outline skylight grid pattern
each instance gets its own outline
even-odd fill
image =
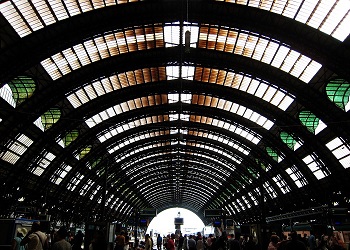
[[[56,157],[54,154],[46,150],[44,150],[41,155],[36,165],[38,165],[32,170],[32,174],[33,173],[38,176],[41,176],[42,174],[45,170],[51,163]]]
[[[67,96],[67,100],[72,104],[75,109],[83,105],[96,98],[117,90],[127,87],[131,86],[150,82],[155,81],[162,81],[166,79],[165,67],[154,67],[152,68],[148,68],[140,69],[133,71],[129,71],[115,75],[105,78],[94,81],[91,83],[86,84],[82,87],[77,89],[72,93]],[[166,96],[162,96],[163,98]]]
[[[277,197],[277,193],[276,192],[270,183],[268,181],[264,183],[263,182],[263,186],[265,190],[266,192],[267,190],[267,193],[272,199]]]
[[[294,164],[291,168],[287,168],[286,171],[287,173],[291,178],[294,182],[298,188],[300,188],[308,184],[307,180],[306,179],[303,175],[295,165]]]
[[[166,141],[164,142],[157,142],[157,141],[153,143],[149,143],[145,145],[140,147],[134,148],[120,152],[119,156],[124,155],[121,157],[126,156],[128,157],[134,154],[134,152],[140,153],[141,152],[145,151],[149,149],[156,149],[162,147],[171,145],[169,144],[171,143]]]
[[[238,198],[236,201],[232,202],[232,204],[237,211],[238,212],[239,212],[243,209],[242,208],[240,204]]]
[[[80,191],[79,190],[80,195],[85,195],[89,189],[91,187],[95,184],[94,183],[91,179],[89,179],[85,181]]]
[[[216,169],[214,170],[224,175],[225,176],[230,176],[230,172],[225,169],[221,167],[223,163],[222,160],[224,159],[218,159],[205,155],[194,152],[196,153],[191,154],[199,158],[203,158],[208,159],[217,163],[217,166],[213,169]],[[231,164],[228,164],[227,167],[231,169],[232,168]],[[201,164],[205,164],[205,160],[204,162],[200,163]],[[208,166],[210,166],[209,163]],[[216,176],[219,177],[219,175]],[[212,165],[211,167],[213,167]],[[221,179],[223,179],[222,177]]]
[[[250,208],[251,206],[251,205],[248,199],[244,196],[242,196],[242,200],[243,200],[247,208]]]
[[[196,116],[192,115],[191,117],[191,121],[194,122],[198,122],[208,124],[222,128],[224,128],[231,132],[235,133],[248,140],[255,144],[259,143],[262,137],[250,129],[248,128],[244,128],[241,126],[237,124],[232,124],[215,119],[209,117],[201,116]]]
[[[192,135],[200,137],[207,138],[212,140],[221,142],[230,147],[235,149],[244,154],[247,155],[250,153],[250,148],[231,138],[226,138],[221,135],[217,134],[214,134],[209,131],[206,131],[205,133],[201,131],[195,130],[190,129],[188,132],[189,135]]]
[[[180,69],[181,71],[181,78],[184,79],[189,80],[193,80],[195,68],[194,66],[167,66],[166,69],[167,80],[178,79],[179,79],[180,75]]]
[[[156,131],[150,132],[146,131],[145,130],[143,134],[139,134],[124,141],[119,141],[115,144],[112,146],[108,148],[108,152],[111,154],[123,148],[124,147],[136,142],[150,138],[154,138],[158,136],[167,135],[169,134],[169,130],[158,130],[160,131]]]
[[[125,159],[139,153],[152,148],[159,148],[156,146],[147,146],[141,149],[140,148],[134,149],[135,150],[130,152],[126,152],[122,155],[119,155],[114,158],[116,163],[122,162]],[[143,158],[144,159],[151,158],[149,157],[153,157],[157,154],[152,154],[154,155],[148,155]],[[156,155],[165,155],[169,153],[167,152],[161,152]],[[121,168],[124,170],[128,166],[122,166]]]
[[[290,187],[288,185],[285,180],[284,180],[280,174],[278,174],[278,175],[272,178],[280,189],[283,194],[285,194],[291,191]]]
[[[327,143],[326,145],[328,148],[339,161],[345,169],[350,167],[350,145],[345,143],[343,139],[338,137],[335,138]]]
[[[322,179],[330,174],[329,173],[329,172],[323,162],[322,163],[319,157],[317,157],[316,153],[314,153],[307,156],[302,159],[318,180]]]
[[[151,106],[165,104],[168,102],[167,97],[167,95],[156,95],[152,96],[149,96],[131,100],[119,104],[109,108],[97,114],[90,118],[86,119],[86,124],[91,128],[106,120],[123,113],[134,109]],[[163,118],[163,120],[168,120],[168,116],[166,115],[161,115],[163,116],[159,116],[156,120]]]
[[[192,178],[196,178],[196,173],[197,174],[199,172],[196,172],[192,175],[190,175],[185,179],[190,180],[186,185],[186,189],[187,189],[187,185],[188,183],[188,187],[193,187],[191,188],[193,192],[194,193],[198,193],[198,188],[199,186],[204,190],[200,193],[207,193],[210,198],[211,196],[217,192],[221,184],[218,184],[214,185],[210,182],[207,184],[212,184],[212,185],[204,186],[203,185],[200,181],[196,181]],[[197,178],[198,179],[200,180],[200,178]],[[194,181],[196,182],[194,183],[193,183]]]
[[[299,53],[291,49],[277,40],[269,39],[257,36],[255,33],[247,32],[247,33],[239,30],[206,26],[201,26],[198,44],[198,48],[203,48],[211,50],[217,50],[236,54],[254,59],[280,69],[290,74],[307,83],[308,83],[321,67],[322,65]]]
[[[214,147],[202,144],[196,143],[192,143],[190,142],[186,144],[197,148],[201,148],[212,151],[213,152],[219,153],[221,155],[230,159],[234,161],[238,164],[240,164],[241,163],[243,159],[239,156],[235,154],[233,155],[228,153],[221,149]],[[235,168],[236,167],[231,168],[234,170]]]
[[[62,163],[60,167],[57,168],[52,176],[51,175],[50,181],[56,184],[57,185],[59,185],[63,179],[64,179],[67,174],[67,173],[73,168],[65,163]]]
[[[7,84],[4,85],[4,86],[0,88],[0,98],[4,99],[5,101],[13,107],[15,108],[16,106],[16,102],[13,96],[13,93],[9,85]]]
[[[31,145],[34,142],[30,138],[23,134],[19,134],[15,139],[11,140],[5,145],[6,151],[1,150],[0,153],[0,158],[5,161],[11,164],[15,164]]]
[[[193,95],[193,99],[192,104],[196,104],[201,105],[213,107],[224,110],[243,117],[257,124],[257,126],[261,126],[268,130],[274,125],[274,123],[265,117],[254,111],[241,105],[226,100],[220,99],[216,97],[208,96],[197,95]],[[221,125],[223,125],[223,122],[221,122]]]
[[[69,183],[67,185],[67,189],[71,191],[74,191],[77,186],[79,185],[80,181],[84,179],[84,175],[83,175],[79,173],[74,173],[76,174],[69,179]]]
[[[254,196],[252,192],[249,192],[248,195],[254,203],[254,205],[258,205],[259,204],[256,197]]]
[[[205,82],[212,83],[229,87],[237,89],[255,96],[261,98],[284,111],[288,108],[293,101],[294,101],[295,97],[291,95],[279,87],[259,79],[254,79],[248,76],[233,72],[219,69],[211,68],[196,67],[195,74],[195,80]]]
[[[76,45],[61,52],[57,53],[41,62],[42,65],[51,77],[54,81],[55,80],[83,66],[114,56],[130,52],[156,48],[164,47],[163,32],[163,28],[160,24],[156,24],[153,26],[146,25],[142,27],[134,27],[134,29],[127,29],[97,37]]]
[[[298,21],[321,31],[343,42],[349,34],[350,18],[349,14],[350,6],[348,0],[317,0],[319,1],[311,0],[286,0],[282,1],[276,0],[269,0],[265,1],[255,0],[215,0],[218,1],[222,1],[250,6],[279,14]]]
[[[93,0],[95,1],[81,0],[78,1],[74,0],[57,1],[45,0],[34,0],[28,1],[13,0],[9,1],[6,1],[0,5],[0,11],[16,31],[20,37],[23,37],[30,34],[35,31],[43,28],[49,25],[82,13],[108,6],[130,2],[137,2],[140,0],[119,0],[115,1],[103,0]]]
[[[140,180],[140,176],[142,179],[142,176],[146,176],[152,172],[155,171],[159,174],[157,174],[160,179],[164,178],[164,179],[168,178],[169,171],[167,163],[168,163],[168,160],[159,160],[161,161],[157,161],[157,166],[153,161],[151,162],[146,162],[141,165],[137,165],[136,164],[134,168],[128,168],[125,173],[130,179],[131,180],[136,179],[135,182],[136,183]],[[143,169],[142,170],[142,171],[139,170]]]

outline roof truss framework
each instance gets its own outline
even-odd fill
[[[327,82],[333,74],[348,81],[349,50],[346,44],[313,28],[281,15],[238,4],[204,1],[200,5],[190,1],[188,22],[184,22],[184,5],[171,2],[159,4],[146,1],[101,8],[67,18],[43,28],[35,28],[16,42],[9,32],[4,38],[5,48],[0,56],[1,72],[0,79],[2,86],[16,76],[30,74],[38,85],[33,96],[15,108],[4,102],[1,117],[3,172],[8,171],[10,178],[20,176],[15,183],[22,192],[5,197],[15,206],[17,199],[48,182],[51,188],[48,206],[58,209],[52,197],[60,193],[66,194],[62,208],[71,204],[87,216],[106,201],[108,218],[126,220],[134,208],[156,207],[160,210],[173,206],[183,206],[200,214],[204,209],[219,205],[228,208],[230,215],[243,222],[247,217],[256,218],[262,181],[265,186],[270,216],[279,212],[272,205],[277,201],[287,201],[290,207],[318,205],[327,202],[327,198],[319,196],[311,200],[293,200],[286,187],[304,194],[306,187],[315,192],[346,190],[346,184],[329,185],[335,179],[346,180],[348,175],[346,167],[350,160],[341,163],[327,145],[335,138],[343,142],[349,160],[349,133],[347,127],[350,114],[341,110],[324,95]],[[299,111],[307,109],[311,111],[327,125],[323,132],[313,136],[298,120]],[[53,108],[62,110],[60,119],[47,130],[33,124],[40,115]],[[291,150],[279,137],[281,131],[289,132],[302,140],[303,144],[298,150]],[[250,78],[249,85],[260,84],[255,93],[245,89],[226,85],[234,73],[235,79]],[[197,40],[186,52],[181,39],[175,40],[187,27],[198,34]],[[296,167],[304,177],[308,184],[302,188],[298,188],[293,177],[287,173]],[[271,93],[288,96],[290,102],[284,107],[266,96]],[[66,147],[60,145],[60,139],[67,134],[76,136]],[[276,162],[265,151],[272,146],[281,159]],[[254,112],[272,123],[268,128],[259,120],[252,120]],[[27,173],[32,173],[32,185],[22,186],[21,182]],[[240,147],[233,148],[223,145],[219,138],[225,138],[225,142],[239,142]],[[111,184],[104,202],[104,183],[106,171],[108,180]],[[200,197],[192,199],[198,189],[208,192],[209,198]],[[96,86],[106,86],[107,78],[117,88],[101,90]],[[259,139],[253,144],[246,136],[251,130]],[[12,147],[19,143],[23,143],[21,155]],[[228,104],[240,107],[233,113],[226,108]],[[161,187],[171,190],[172,195],[168,197],[166,192],[157,192]],[[72,102],[72,94],[81,99],[79,106]],[[221,181],[208,182],[210,172]],[[275,89],[262,95],[263,86]],[[131,136],[138,133],[148,135],[142,139]],[[93,126],[88,122],[95,121],[98,116],[103,119]],[[82,159],[78,159],[79,152],[88,148]],[[126,146],[110,151],[120,142]],[[17,156],[10,162],[7,158],[10,153]],[[268,57],[272,50],[273,61],[264,56],[263,49]],[[129,172],[141,179],[135,182]],[[112,115],[109,119],[103,118],[102,114]],[[145,178],[139,171],[149,172]],[[261,173],[261,164],[268,168]],[[121,109],[113,115],[111,109]],[[120,14],[115,23],[115,12]],[[169,38],[169,27],[174,37]],[[58,216],[66,217],[61,210]],[[306,37],[302,42],[297,36]],[[234,124],[235,132],[230,129]]]

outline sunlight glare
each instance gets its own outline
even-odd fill
[[[193,234],[202,231],[205,226],[202,220],[194,213],[189,210],[181,208],[172,208],[163,211],[156,216],[150,223],[147,230],[147,233],[151,234],[156,234],[160,233],[162,236],[166,236],[168,234],[175,233],[174,219],[178,217],[178,213],[180,213],[180,218],[183,218],[184,222],[180,229],[183,235],[192,233]]]

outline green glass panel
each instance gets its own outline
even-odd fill
[[[266,150],[269,156],[271,157],[276,161],[278,161],[278,153],[273,149],[269,147],[266,147]]]
[[[91,168],[93,168],[97,166],[101,161],[101,158],[99,158],[95,160],[90,162]]]
[[[237,188],[232,184],[230,184],[231,188],[235,191],[237,191]]]
[[[255,175],[256,169],[254,172],[254,169],[250,167],[247,167],[248,172],[255,178],[257,178],[256,173]],[[246,179],[248,179],[247,177]]]
[[[82,150],[79,155],[79,159],[82,159],[85,155],[89,153],[92,147],[90,146],[88,146]]]
[[[61,112],[60,109],[56,108],[53,108],[49,110],[42,115],[41,116],[41,120],[44,127],[45,131],[48,129],[59,120],[61,116]]]
[[[67,147],[69,145],[78,137],[79,133],[77,130],[73,130],[73,131],[68,132],[64,138],[63,139],[65,147]]]
[[[317,127],[319,124],[319,118],[317,118],[314,114],[309,111],[301,111],[299,114],[299,118],[302,124],[307,127],[307,128],[310,132],[315,133],[315,131]]]
[[[261,166],[261,168],[264,170],[262,171],[266,171],[266,166],[263,162],[258,159],[255,159],[256,163]]]
[[[10,82],[8,84],[12,91],[13,97],[17,105],[21,104],[23,102],[27,99],[31,97],[35,91],[36,85],[33,79],[29,77],[24,76],[20,76],[15,78]]]
[[[283,131],[280,133],[280,137],[282,140],[290,149],[294,150],[294,147],[297,141],[296,141],[292,135],[286,132]]]
[[[339,107],[345,111],[345,107],[349,101],[350,91],[350,83],[342,79],[333,79],[327,84],[326,88],[326,92],[329,99],[333,102]]]

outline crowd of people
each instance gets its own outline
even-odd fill
[[[155,243],[148,233],[140,244],[137,238],[135,242],[130,242],[130,238],[127,232],[122,231],[115,237],[114,250],[151,250],[155,249],[160,250],[256,250],[264,249],[252,235],[248,235],[230,234],[228,236],[224,230],[219,237],[212,234],[206,237],[200,233],[187,235],[177,234],[172,234],[162,237],[159,233]],[[64,226],[56,231],[52,231],[51,234],[46,234],[40,230],[40,224],[34,222],[29,232],[24,228],[18,228],[12,244],[12,250],[82,250],[84,239],[84,235],[80,229],[76,235],[69,233]],[[273,233],[266,249],[269,250],[345,250],[345,244],[334,235],[326,236],[327,235],[315,236],[311,230],[310,235],[305,234],[302,238],[297,232],[293,231],[288,234],[284,234],[280,237]],[[91,241],[88,245],[89,250],[107,250],[107,244],[105,236],[102,231],[95,231]]]
[[[157,250],[194,250],[251,250],[260,249],[254,240],[252,236],[248,237],[239,237],[238,234],[236,238],[234,234],[227,235],[226,232],[222,232],[221,236],[217,237],[210,233],[208,237],[203,236],[199,231],[197,234],[184,235],[184,236],[180,233],[179,235],[171,234],[164,237],[163,244],[160,244],[159,238],[162,236],[158,236],[157,241]]]
[[[186,235],[182,236],[182,234],[177,235],[173,234],[168,235],[163,239],[159,234],[157,238],[157,250],[256,250],[260,249],[275,250],[345,250],[346,248],[345,244],[333,235],[329,236],[323,235],[317,238],[312,231],[310,235],[305,234],[303,238],[295,231],[293,231],[288,234],[283,234],[280,238],[273,232],[267,247],[262,247],[252,235],[245,235],[243,236],[231,234],[227,235],[224,231],[220,237],[215,237],[212,233],[207,237],[202,236],[200,232],[195,235]]]
[[[338,239],[338,238],[333,235],[329,236],[325,235],[321,235],[320,237],[316,237],[311,230],[310,235],[304,234],[303,238],[302,236],[295,231],[292,231],[289,236],[289,238],[285,235],[282,236],[282,239],[275,234],[271,234],[270,241],[268,246],[268,250],[346,250],[345,244]]]
[[[31,227],[29,231],[25,228],[21,227],[18,228],[15,236],[12,242],[12,250],[81,250],[84,238],[82,231],[80,229],[75,236],[71,236],[65,227],[62,227],[57,230],[53,230],[49,235],[41,231],[40,224],[39,222],[34,222]]]

